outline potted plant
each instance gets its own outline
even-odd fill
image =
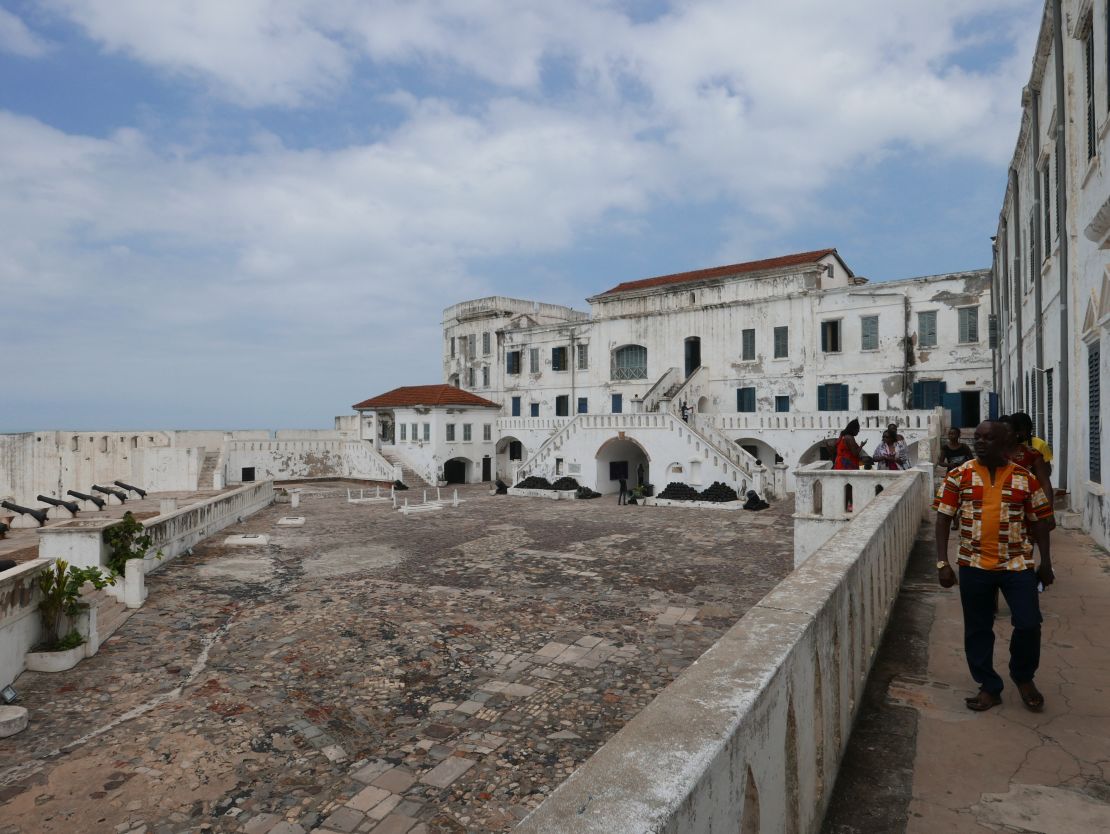
[[[629,504],[638,504],[646,495],[645,487],[642,485],[636,485],[631,489],[632,496],[629,500]]]
[[[73,667],[84,655],[85,637],[81,635],[77,627],[77,617],[89,608],[80,598],[82,586],[89,581],[97,590],[114,583],[114,579],[101,573],[98,568],[80,568],[70,565],[64,560],[58,560],[39,574],[38,583],[42,596],[39,606],[43,633],[43,642],[26,656],[26,668],[35,671],[62,671]],[[61,634],[63,625],[69,627],[65,634]]]
[[[121,576],[125,574],[127,560],[145,557],[153,543],[153,539],[129,510],[124,515],[120,522],[104,529],[101,537],[109,547],[109,553],[107,564],[112,574]]]

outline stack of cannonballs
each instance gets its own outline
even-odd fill
[[[722,503],[739,500],[737,492],[727,485],[721,482],[715,482],[700,494],[700,500],[709,502]]]
[[[601,497],[601,494],[590,489],[584,486],[579,486],[576,492],[576,499],[592,499]]]
[[[560,491],[575,490],[579,489],[579,484],[575,479],[568,476],[564,476],[555,481],[551,486],[551,489]]]
[[[524,479],[515,485],[515,488],[522,489],[537,489],[548,490],[552,489],[552,485],[547,479],[540,476],[529,476]]]
[[[683,501],[684,500],[700,500],[701,496],[697,490],[687,484],[679,482],[671,482],[667,486],[657,497],[662,499]]]

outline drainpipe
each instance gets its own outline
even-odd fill
[[[1014,306],[1016,342],[1016,384],[1015,410],[1022,410],[1024,402],[1023,320],[1022,313],[1023,301],[1021,297],[1023,293],[1021,269],[1021,229],[1020,192],[1016,169],[1011,166],[1010,175],[1013,198],[1014,226],[1013,230],[1014,248],[1014,264],[1012,274],[1012,283],[1016,282],[1017,300]]]
[[[1067,402],[1070,395],[1070,338],[1068,296],[1069,269],[1068,232],[1066,207],[1065,134],[1065,94],[1063,48],[1062,0],[1053,0],[1053,13],[1057,123],[1056,127],[1057,213],[1060,224],[1060,249],[1059,272],[1060,325],[1059,390],[1063,395],[1062,402]],[[1060,419],[1059,445],[1055,456],[1059,460],[1057,488],[1066,490],[1068,475],[1069,419]]]
[[[1042,264],[1050,242],[1043,237],[1043,201],[1047,201],[1049,195],[1040,193],[1041,178],[1037,172],[1036,163],[1040,156],[1039,115],[1040,92],[1036,90],[1032,90],[1031,121],[1034,194],[1034,215],[1037,220],[1034,236],[1034,262],[1032,266],[1033,271],[1035,314],[1035,366],[1033,372],[1033,386],[1036,393],[1036,414],[1032,415],[1036,427],[1045,426],[1044,413],[1044,350],[1042,292]]]

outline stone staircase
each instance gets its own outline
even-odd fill
[[[116,599],[105,588],[84,596],[84,601],[97,608],[97,631],[100,644],[104,643],[135,611],[127,608],[124,604]],[[121,576],[116,582],[122,582]]]
[[[394,450],[386,448],[381,449],[382,456],[394,466],[400,466],[402,471],[402,482],[407,486],[411,488],[419,488],[431,486],[435,486],[419,475],[409,466],[407,461],[398,453]]]
[[[209,490],[213,488],[213,479],[219,456],[219,450],[206,450],[204,458],[198,478],[198,484],[197,486],[199,490]]]

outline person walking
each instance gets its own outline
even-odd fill
[[[970,447],[961,441],[961,432],[959,428],[952,427],[948,429],[946,443],[941,446],[936,465],[945,467],[945,471],[950,471],[974,458],[974,454]]]
[[[1040,658],[1041,626],[1038,592],[1054,583],[1047,521],[1052,509],[1039,481],[1028,470],[1008,459],[1014,439],[1010,425],[997,420],[981,422],[974,434],[975,459],[948,471],[937,499],[936,552],[939,584],[945,589],[959,584],[964,623],[964,644],[969,671],[980,688],[978,694],[964,700],[968,709],[982,712],[1000,704],[1003,681],[993,668],[995,594],[1000,590],[1011,610],[1010,675],[1026,708],[1039,713],[1046,702],[1033,681]],[[958,578],[948,559],[948,544],[953,518],[959,518]],[[1031,540],[1036,542],[1040,555],[1040,566],[1035,568]]]
[[[627,504],[628,489],[627,484],[627,479],[623,477],[619,479],[619,490],[618,505],[623,505]]]

